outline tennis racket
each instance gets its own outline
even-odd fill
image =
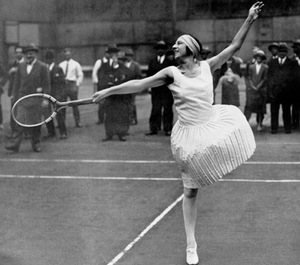
[[[53,97],[47,94],[40,93],[36,93],[25,96],[16,101],[12,108],[12,116],[15,121],[20,125],[24,127],[33,127],[40,126],[53,120],[57,113],[59,111],[65,108],[74,106],[94,103],[92,98],[83,99],[77,100],[72,101],[60,102]]]

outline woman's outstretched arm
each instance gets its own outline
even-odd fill
[[[94,102],[98,102],[102,99],[111,95],[118,94],[128,94],[140,92],[148,88],[160,86],[166,84],[169,79],[174,77],[173,76],[172,71],[169,67],[163,69],[154,75],[152,76],[141,79],[139,79],[128,81],[119,85],[115,86],[96,92],[92,97],[94,98]],[[101,80],[98,81],[101,82]]]
[[[263,6],[263,2],[258,1],[250,8],[248,16],[238,32],[237,33],[234,38],[230,45],[217,55],[207,60],[210,66],[212,72],[219,68],[234,55],[234,53],[238,51],[241,47],[247,35],[250,28],[253,23],[257,18]]]

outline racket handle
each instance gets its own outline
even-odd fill
[[[70,106],[83,105],[95,103],[93,102],[93,98],[89,98],[87,99],[83,99],[77,100],[66,102],[62,105]]]

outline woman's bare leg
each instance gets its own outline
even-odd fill
[[[183,207],[183,213],[185,229],[187,242],[187,246],[188,248],[192,248],[196,247],[195,232],[196,219],[197,211],[197,207],[196,203],[197,199],[197,195],[198,189],[196,189],[184,188],[184,195],[182,207]]]

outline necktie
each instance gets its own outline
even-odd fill
[[[69,62],[69,61],[67,61],[65,75],[66,78],[68,74]]]

